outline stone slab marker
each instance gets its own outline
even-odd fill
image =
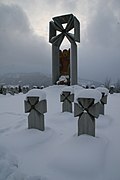
[[[89,93],[89,90],[82,90],[81,89],[82,95],[78,96],[78,97],[75,103],[74,104],[74,117],[75,117],[79,116],[78,123],[78,136],[83,134],[87,134],[93,136],[95,136],[95,118],[98,118],[99,116],[99,104],[98,102],[96,103],[94,98],[91,97],[93,96],[87,97],[89,94],[87,96],[83,96],[86,95],[82,92],[86,91],[86,93]],[[101,97],[101,94],[98,92],[99,97]],[[93,91],[95,90],[90,89]]]
[[[38,95],[39,90],[40,91],[42,90],[34,89],[32,90],[30,90],[25,101],[24,100],[25,107],[25,111],[26,113],[30,112],[30,114],[28,116],[28,129],[35,128],[33,129],[38,129],[42,131],[46,130],[45,129],[44,120],[44,113],[48,112],[47,111],[47,104],[46,99],[45,99],[42,97],[37,96],[36,93],[35,94],[34,96],[34,94],[35,90],[36,91]],[[45,94],[43,91],[42,94],[43,97],[43,94],[45,98]],[[32,95],[31,93],[32,91]]]
[[[72,112],[72,102],[74,102],[74,94],[72,94],[72,93],[68,91],[67,93],[67,91],[63,91],[61,95],[60,96],[60,101],[63,102],[62,105],[62,112]]]

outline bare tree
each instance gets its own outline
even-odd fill
[[[106,78],[105,83],[104,81],[104,86],[109,89],[110,87],[111,82],[111,78]]]

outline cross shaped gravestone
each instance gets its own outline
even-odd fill
[[[69,91],[62,91],[62,94],[60,96],[60,101],[63,102],[62,105],[62,112],[72,112],[72,103],[74,100],[74,94],[68,90]]]
[[[115,86],[113,85],[111,85],[109,89],[109,93],[112,94],[115,92]]]
[[[6,85],[5,87],[4,85],[2,89],[2,94],[5,95],[6,95],[7,89]]]
[[[101,92],[102,96],[99,104],[100,108],[100,114],[104,115],[104,111],[105,111],[104,105],[107,104],[107,98],[109,91],[107,88],[103,87],[97,87],[99,88],[95,88],[100,92]]]
[[[12,95],[14,95],[14,87],[12,85],[9,90],[9,93]]]
[[[29,90],[29,86],[23,86],[22,89],[23,94],[26,94]]]
[[[78,123],[78,136],[82,134],[87,134],[93,136],[95,136],[95,118],[98,118],[99,116],[99,102],[101,98],[101,93],[98,91],[94,89],[82,89],[84,90],[80,90],[78,96],[77,94],[76,99],[74,105],[74,117],[75,117],[79,116]]]
[[[17,95],[19,92],[19,86],[15,86],[14,91]]]
[[[33,128],[38,129],[42,131],[46,130],[45,129],[44,122],[44,113],[48,112],[47,111],[47,104],[46,99],[40,100],[40,97],[37,97],[33,95],[34,96],[27,96],[27,99],[24,101],[25,105],[25,113],[29,113],[27,112],[31,113],[28,115],[28,129]]]
[[[95,136],[95,118],[98,118],[99,114],[99,105],[98,103],[94,104],[94,99],[90,98],[78,98],[78,103],[75,103],[74,106],[74,115],[75,117],[79,116],[78,123],[78,136],[82,134],[87,134],[93,136]]]
[[[95,89],[95,85],[93,83],[90,87],[91,89]]]

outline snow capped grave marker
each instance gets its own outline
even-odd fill
[[[17,95],[19,92],[19,86],[15,86],[14,91]]]
[[[26,94],[29,90],[29,86],[23,86],[22,89],[23,94]]]
[[[93,83],[90,87],[91,89],[95,89],[95,85]]]
[[[25,113],[31,112],[30,113],[28,116],[28,129],[34,128],[43,131],[45,130],[44,123],[44,113],[48,112],[47,111],[47,108],[46,95],[44,91],[39,89],[34,89],[30,90],[27,94],[25,102],[24,100],[25,106]]]
[[[14,95],[14,87],[12,86],[10,86],[9,91],[10,94],[13,95]]]
[[[79,116],[78,123],[78,136],[82,134],[87,134],[93,136],[95,136],[95,118],[98,118],[99,114],[99,102],[101,98],[101,93],[99,91],[91,89],[86,89],[82,90],[81,90],[79,94],[78,94],[76,98],[76,102],[74,104],[74,115],[75,117]]]
[[[60,102],[64,102],[62,104],[62,112],[72,112],[72,102],[74,102],[74,98],[73,87],[65,87],[64,89],[63,87],[62,94],[60,96]]]
[[[109,93],[112,94],[115,92],[115,86],[113,85],[111,85],[109,89]]]
[[[5,86],[3,86],[2,90],[2,94],[5,95],[6,95],[7,91],[7,87]]]
[[[96,88],[102,95],[99,106],[100,106],[100,114],[104,115],[104,105],[107,104],[107,96],[109,92],[109,90],[107,88],[103,87],[100,87]]]

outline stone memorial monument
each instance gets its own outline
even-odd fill
[[[46,98],[45,92],[41,91],[43,90],[35,89],[33,89],[29,91],[26,97],[26,100],[24,101],[25,107],[25,113],[31,113],[28,116],[28,129],[35,128],[33,129],[38,129],[42,131],[46,130],[45,129],[44,120],[44,113],[48,112],[47,111],[47,103],[45,98]]]
[[[50,21],[49,26],[49,42],[52,43],[52,83],[55,84],[59,80],[60,76],[66,75],[69,76],[68,81],[68,85],[73,85],[77,84],[77,46],[76,42],[80,42],[80,24],[77,18],[72,14],[68,14],[66,15],[58,16],[53,18],[53,21]],[[71,48],[68,50],[60,50],[60,46],[64,38],[65,36],[69,41],[71,44]],[[74,34],[69,33],[71,32],[69,31],[74,30]],[[63,24],[67,24],[65,28],[63,25]],[[57,32],[59,32],[61,33],[57,35]]]

